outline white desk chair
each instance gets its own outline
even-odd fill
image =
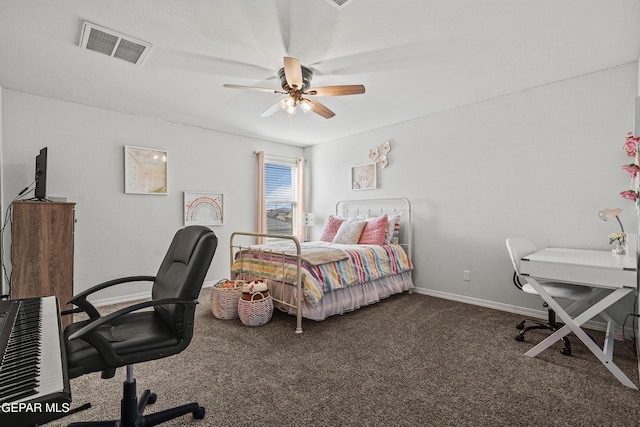
[[[537,251],[536,247],[531,241],[520,238],[508,238],[506,241],[507,248],[515,271],[513,277],[514,285],[524,292],[530,294],[539,295],[537,291],[528,283],[526,283],[526,278],[520,277],[520,260],[524,257]],[[583,303],[588,297],[592,296],[593,288],[561,282],[541,281],[540,284],[553,298],[562,298],[575,301],[565,310],[569,313]],[[533,329],[547,329],[552,331],[556,331],[563,325],[556,322],[556,313],[544,302],[544,306],[548,308],[548,318],[546,323],[532,319],[526,319],[519,323],[516,328],[521,331],[515,338],[518,341],[524,341],[526,332]],[[561,350],[562,355],[571,355],[571,344],[566,336],[562,338],[565,347]],[[532,323],[532,326],[526,326],[526,322]]]

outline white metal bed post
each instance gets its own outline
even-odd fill
[[[296,307],[294,307],[296,310],[296,333],[302,333],[302,285],[301,281],[302,277],[301,270],[301,246],[299,241],[295,236],[287,235],[271,235],[263,233],[241,232],[233,232],[230,237],[230,271],[234,262],[234,238],[237,236],[246,236],[264,238],[268,237],[270,238],[292,240],[296,247]],[[287,306],[291,306],[291,304],[281,300],[276,299],[271,295],[272,299]]]

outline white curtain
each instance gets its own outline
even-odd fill
[[[265,168],[265,155],[263,151],[256,152],[257,162],[257,233],[267,233],[266,197]],[[263,244],[266,242],[266,238],[262,237],[257,237],[257,244]]]

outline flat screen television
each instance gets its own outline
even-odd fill
[[[39,153],[36,157],[35,166],[35,199],[44,201],[47,200],[46,195],[47,167],[47,147],[41,149]]]

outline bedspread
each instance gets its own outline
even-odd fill
[[[324,294],[335,290],[412,270],[412,263],[408,256],[401,246],[397,244],[373,245],[355,245],[333,244],[322,242],[303,242],[301,246],[303,254],[308,253],[314,248],[329,248],[340,249],[345,255],[342,260],[320,263],[313,265],[304,261],[305,255],[301,263],[301,280],[305,299],[312,305],[316,305],[321,299]],[[291,249],[284,251],[290,254],[284,256],[276,255],[272,252],[259,251],[254,249],[250,250],[244,249],[238,252],[231,269],[232,276],[244,273],[249,273],[253,276],[294,284],[296,283],[296,259],[290,255]],[[261,249],[269,248],[275,250],[271,245],[262,245]]]

